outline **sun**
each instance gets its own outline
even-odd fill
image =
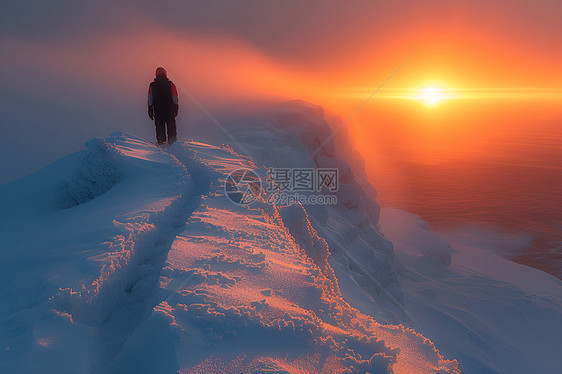
[[[423,101],[429,105],[434,105],[446,98],[446,95],[443,89],[436,87],[428,87],[420,90],[416,98]]]

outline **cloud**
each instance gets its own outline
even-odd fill
[[[468,3],[451,2],[446,0],[423,3],[412,1],[377,2],[365,0],[346,2],[327,0],[321,4],[311,1],[288,1],[278,0],[262,1],[248,0],[232,2],[227,0],[197,1],[173,1],[127,0],[118,2],[106,1],[76,1],[66,0],[49,3],[38,0],[25,0],[2,5],[1,35],[45,42],[80,39],[92,35],[111,35],[138,33],[151,24],[168,30],[180,37],[188,35],[226,35],[246,41],[265,54],[277,59],[296,62],[329,63],[333,60],[341,63],[349,59],[350,55],[361,56],[368,50],[378,49],[391,39],[395,44],[398,39],[425,38],[442,39],[449,34],[491,32],[524,44],[539,45],[552,52],[557,49],[557,37],[562,30],[559,18],[561,7],[557,0],[541,0],[530,6],[505,0],[493,2],[478,0]]]

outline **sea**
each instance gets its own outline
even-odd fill
[[[430,223],[433,229],[439,231],[468,230],[480,230],[481,234],[496,233],[514,238],[505,242],[505,248],[501,248],[503,254],[516,262],[542,270],[562,280],[562,120],[540,125],[519,127],[515,130],[502,132],[480,144],[474,154],[485,154],[487,157],[467,157],[453,161],[427,162],[412,157],[389,144],[383,153],[384,160],[377,162],[366,162],[369,179],[378,191],[377,200],[382,207],[391,206],[414,213]],[[391,167],[376,167],[383,164]]]

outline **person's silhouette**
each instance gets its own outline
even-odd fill
[[[178,96],[176,86],[168,79],[166,70],[162,67],[157,67],[154,81],[150,83],[148,93],[148,114],[151,120],[155,121],[157,144],[161,145],[166,143],[166,126],[167,128],[168,143],[171,144],[175,142],[177,138],[177,134],[175,117],[177,116],[179,107],[178,102]]]

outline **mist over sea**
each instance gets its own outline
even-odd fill
[[[382,206],[393,206],[415,213],[431,223],[433,229],[444,231],[464,231],[483,240],[487,237],[501,253],[517,262],[543,270],[562,279],[562,120],[547,124],[511,129],[506,125],[506,131],[489,139],[474,149],[474,157],[458,161],[427,162],[408,157],[389,146],[385,153],[384,165],[392,165],[384,169],[373,167],[369,168],[370,178],[378,193],[377,199]]]

